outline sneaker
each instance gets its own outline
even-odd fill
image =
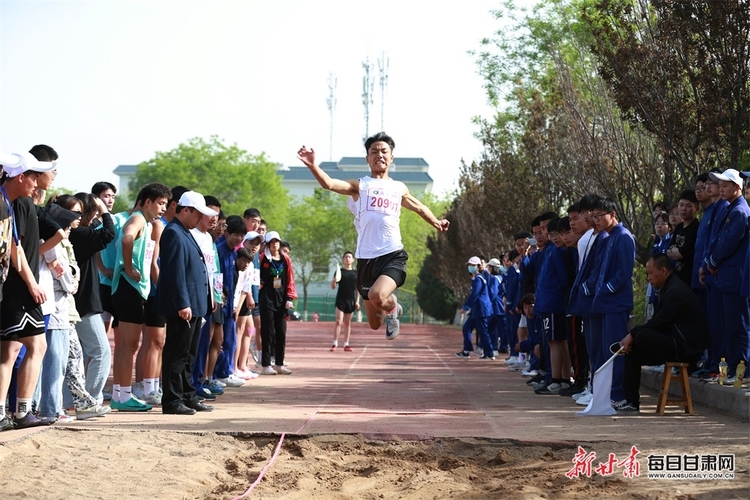
[[[586,389],[586,387],[582,385],[576,385],[574,384],[562,389],[557,393],[561,396],[574,396],[578,394],[583,393]]]
[[[144,386],[143,382],[136,382],[132,387],[132,388],[131,392],[132,396],[139,400],[143,400],[145,399],[145,395]]]
[[[393,295],[395,306],[393,310],[385,315],[386,333],[386,339],[391,340],[395,339],[399,335],[400,331],[400,322],[398,318],[403,309],[398,303],[395,295]]]
[[[259,357],[258,352],[255,348],[251,348],[250,351],[253,361],[257,362],[260,358]]]
[[[286,367],[282,365],[281,366],[277,365],[274,368],[277,374],[288,375],[292,374],[292,371]]]
[[[263,367],[262,362],[263,361],[259,358],[260,359],[256,360],[255,366],[258,368],[262,368]]]
[[[496,358],[494,356],[490,356],[482,355],[478,358],[481,360],[495,360]]]
[[[586,406],[590,403],[593,398],[593,393],[590,393],[586,395],[581,397],[576,400],[576,404]]]
[[[521,372],[521,376],[524,377],[533,377],[539,373],[535,370],[524,370]]]
[[[215,379],[225,384],[229,387],[239,387],[243,385],[245,381],[237,377],[232,374],[225,378]]]
[[[15,418],[15,428],[20,429],[33,427],[46,425],[50,425],[54,422],[48,419],[44,420],[29,412],[24,417],[20,418]]]
[[[560,384],[556,383],[551,383],[551,384],[540,387],[534,390],[535,394],[545,395],[554,394],[558,393],[560,388]]]
[[[504,361],[504,364],[509,365],[513,365],[518,363],[518,357],[516,356],[512,356]]]
[[[528,385],[532,385],[542,383],[544,382],[544,375],[537,373],[538,374],[534,375],[531,379],[526,381],[527,386]]]
[[[155,391],[151,391],[146,397],[145,399],[145,403],[152,406],[160,406],[162,403],[162,397],[159,393]]]
[[[118,405],[117,410],[121,412],[135,412],[148,411],[152,409],[151,405],[143,403],[132,397],[128,401],[124,403],[120,402]]]
[[[76,421],[76,417],[63,413],[56,418],[56,423],[63,423],[61,424],[71,423]]]
[[[350,346],[346,345],[348,346],[344,346],[344,351],[347,352],[352,352],[353,350]]]
[[[267,367],[263,367],[260,373],[262,375],[276,375],[277,373],[272,366],[265,366]]]
[[[15,429],[15,424],[13,420],[10,416],[6,414],[1,420],[0,418],[0,432],[7,430],[10,430]]]
[[[218,379],[213,379],[213,382],[220,387],[223,388],[227,387],[227,384]]]
[[[496,350],[494,351],[493,352],[493,357],[497,358],[498,356],[499,358],[500,351]]]
[[[717,382],[718,380],[719,374],[717,373],[709,373],[700,378],[701,381],[709,383],[712,382]]]
[[[611,402],[611,406],[616,410],[620,407],[626,404],[628,404],[627,400],[623,399],[624,400],[613,401]]]
[[[588,396],[592,394],[588,388],[588,386],[583,392],[576,394],[572,395],[572,398],[577,401],[580,398]]]
[[[460,351],[455,354],[457,357],[467,359],[470,357],[470,353],[466,351]]]
[[[103,416],[111,411],[110,407],[97,404],[91,407],[78,410],[76,410],[76,420],[83,420],[94,417],[98,417]]]
[[[258,373],[248,370],[236,370],[235,375],[241,379],[246,380],[251,380],[258,377]]]
[[[542,381],[541,382],[537,382],[530,384],[531,386],[534,390],[536,393],[536,390],[544,388],[548,385],[546,382]]]
[[[209,389],[201,384],[200,386],[196,387],[195,388],[196,394],[206,398],[213,395]]]
[[[331,352],[334,352],[335,351],[337,347],[336,345],[332,345],[330,349]]]
[[[618,413],[623,414],[639,414],[639,408],[631,403],[625,401],[624,403],[616,407],[615,409]]]
[[[218,384],[216,380],[205,380],[203,383],[203,388],[208,389],[211,393],[215,395],[220,395],[224,394],[224,390],[222,386]]]

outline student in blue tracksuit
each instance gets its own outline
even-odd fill
[[[526,329],[525,339],[521,340],[517,343],[516,348],[520,353],[527,353],[529,361],[529,371],[532,372],[538,371],[540,367],[538,357],[542,326],[541,321],[541,317],[534,312],[535,300],[533,294],[528,293],[524,295],[519,302],[519,308],[523,311],[519,326],[521,330]]]
[[[505,279],[506,298],[505,309],[506,329],[508,333],[508,340],[510,347],[510,357],[507,363],[512,364],[518,362],[518,353],[514,347],[518,341],[517,335],[518,325],[521,316],[520,309],[521,288],[520,265],[521,256],[515,248],[509,254],[509,258],[510,264],[507,268]]]
[[[695,182],[695,189],[696,197],[703,208],[703,213],[699,223],[695,246],[695,252],[691,280],[691,288],[698,298],[703,309],[706,314],[708,313],[707,300],[707,292],[706,287],[699,278],[699,271],[703,262],[708,243],[710,224],[712,220],[716,206],[716,199],[709,194],[709,190],[706,187],[706,183],[709,179],[709,173],[705,172],[696,177]],[[712,353],[711,346],[707,351],[703,367],[691,375],[698,378],[711,374],[708,367],[711,363]],[[709,333],[712,328],[709,322]]]
[[[728,378],[733,379],[738,365],[741,360],[747,363],[750,359],[750,306],[747,298],[741,295],[741,282],[746,262],[749,242],[750,238],[748,220],[750,216],[750,208],[743,196],[743,183],[738,171],[734,169],[727,169],[721,174],[711,173],[710,178],[719,183],[720,196],[729,204],[723,218],[717,221],[718,229],[717,242],[705,257],[708,272],[714,277],[716,288],[721,292],[723,309],[711,313],[724,316],[726,350],[717,352],[718,357],[725,357],[728,365]]]
[[[483,354],[479,359],[490,360],[494,360],[488,330],[488,321],[493,312],[492,305],[490,301],[488,283],[481,269],[481,260],[475,256],[469,259],[467,263],[467,268],[472,277],[472,282],[471,293],[462,308],[465,311],[471,311],[471,316],[467,321],[467,323],[472,322],[476,328],[483,347]],[[471,340],[471,333],[473,328],[467,330],[466,323],[463,328],[464,338],[464,343],[463,350],[455,354],[459,357],[468,358],[474,349]]]
[[[591,315],[602,315],[602,338],[601,353],[602,359],[607,359],[610,345],[619,341],[627,335],[629,316],[633,308],[633,288],[632,277],[635,260],[635,242],[631,233],[617,219],[615,202],[608,198],[598,198],[594,204],[591,217],[599,230],[610,234],[605,243],[604,257],[598,279],[591,308]],[[623,382],[624,378],[624,359],[620,356],[615,359],[614,363],[610,398],[617,403],[624,400]]]
[[[698,271],[698,281],[706,286],[706,310],[710,320],[711,342],[708,351],[709,356],[703,366],[709,371],[700,379],[706,381],[716,381],[718,377],[718,366],[720,359],[718,352],[726,351],[724,316],[719,314],[711,315],[709,311],[716,311],[723,310],[722,295],[716,285],[714,276],[707,269],[707,257],[717,245],[720,225],[719,223],[723,218],[729,204],[726,200],[721,198],[719,190],[719,183],[710,178],[710,173],[720,173],[717,168],[709,172],[709,176],[704,185],[706,194],[715,200],[708,224],[707,230],[707,238],[700,267]]]
[[[748,245],[748,248],[743,269],[740,293],[742,297],[750,298],[750,245]],[[740,172],[741,177],[745,179],[750,178],[750,171]],[[745,193],[747,194],[747,190],[750,189],[750,186],[745,188]],[[750,224],[750,219],[748,219],[748,223]],[[746,195],[746,199],[749,199],[747,195]]]
[[[505,314],[504,307],[504,284],[500,273],[501,265],[500,260],[496,258],[491,258],[487,265],[487,269],[484,272],[485,278],[488,284],[489,295],[493,311],[488,322],[488,328],[493,354],[493,356],[497,356],[500,350],[501,328],[504,324],[504,318]]]
[[[535,312],[541,316],[543,332],[543,336],[549,348],[549,359],[550,371],[549,376],[545,378],[546,385],[535,390],[536,394],[556,394],[563,388],[569,388],[570,370],[570,360],[567,342],[567,330],[564,292],[567,284],[566,248],[559,234],[559,225],[562,219],[556,218],[549,222],[547,229],[550,242],[546,250],[547,256],[542,266],[540,279],[535,294]]]

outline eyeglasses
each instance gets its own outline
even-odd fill
[[[653,225],[658,226],[667,226],[668,224],[664,222],[657,222]]]
[[[217,227],[222,229],[226,229],[228,226],[228,224],[224,223],[220,223],[222,224],[217,224]]]
[[[598,222],[603,216],[608,215],[608,213],[594,214],[592,212],[591,217],[591,218],[594,222]]]
[[[707,185],[703,184],[704,185],[698,185],[695,187],[695,191],[703,191],[707,189]]]

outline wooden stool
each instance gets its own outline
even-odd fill
[[[665,414],[665,406],[670,405],[682,406],[689,415],[693,415],[693,410],[688,373],[688,363],[670,362],[665,362],[661,388],[657,406],[657,413],[661,415]],[[671,380],[680,380],[682,388],[682,394],[681,399],[668,400],[670,384]],[[679,369],[677,375],[672,374],[672,367]]]

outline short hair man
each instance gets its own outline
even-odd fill
[[[355,218],[360,221],[356,226],[358,234],[356,257],[358,261],[358,290],[365,303],[369,326],[376,331],[386,322],[386,338],[392,341],[400,332],[399,309],[394,291],[405,282],[407,255],[403,248],[399,226],[401,206],[416,213],[426,222],[440,231],[447,231],[451,222],[445,219],[438,219],[427,206],[412,196],[404,183],[390,179],[388,173],[393,160],[394,140],[383,131],[368,138],[364,143],[371,175],[359,179],[345,180],[333,179],[315,163],[315,151],[304,146],[298,151],[298,158],[306,165],[323,188],[351,197],[358,203]]]
[[[689,189],[683,191],[680,195],[678,206],[679,213],[682,220],[674,229],[672,233],[671,244],[666,253],[675,263],[675,274],[689,286],[691,284],[694,255],[699,223],[696,218],[698,207],[698,199],[694,190]]]
[[[673,273],[673,262],[664,254],[654,254],[646,264],[649,283],[659,290],[658,300],[654,314],[648,322],[632,329],[620,342],[626,353],[624,364],[625,375],[624,382],[625,402],[614,408],[623,413],[637,413],[639,409],[639,391],[641,376],[641,365],[660,365],[667,361],[696,363],[710,340],[708,332],[708,320],[697,298],[688,285]]]
[[[602,316],[601,355],[600,360],[606,360],[610,345],[622,339],[628,331],[629,315],[634,306],[632,277],[635,260],[635,242],[632,234],[617,219],[617,214],[615,202],[608,198],[599,198],[594,203],[591,217],[598,229],[609,234],[605,244],[604,257],[597,282],[590,314]],[[622,359],[618,358],[614,363],[610,398],[617,402],[624,400],[623,384],[624,366]],[[592,372],[600,367],[592,366]]]
[[[198,411],[212,411],[212,407],[200,403],[191,384],[191,371],[197,348],[201,318],[208,314],[210,308],[209,295],[211,291],[209,278],[200,248],[189,231],[197,225],[203,215],[216,216],[216,211],[207,207],[203,195],[193,191],[187,191],[179,198],[173,219],[164,230],[161,240],[161,258],[160,281],[157,291],[158,312],[167,317],[167,328],[162,360],[163,391],[162,412],[168,414],[191,415]]]
[[[115,201],[117,190],[113,183],[105,181],[99,181],[92,186],[91,191],[92,194],[102,200],[109,211],[111,212]]]

